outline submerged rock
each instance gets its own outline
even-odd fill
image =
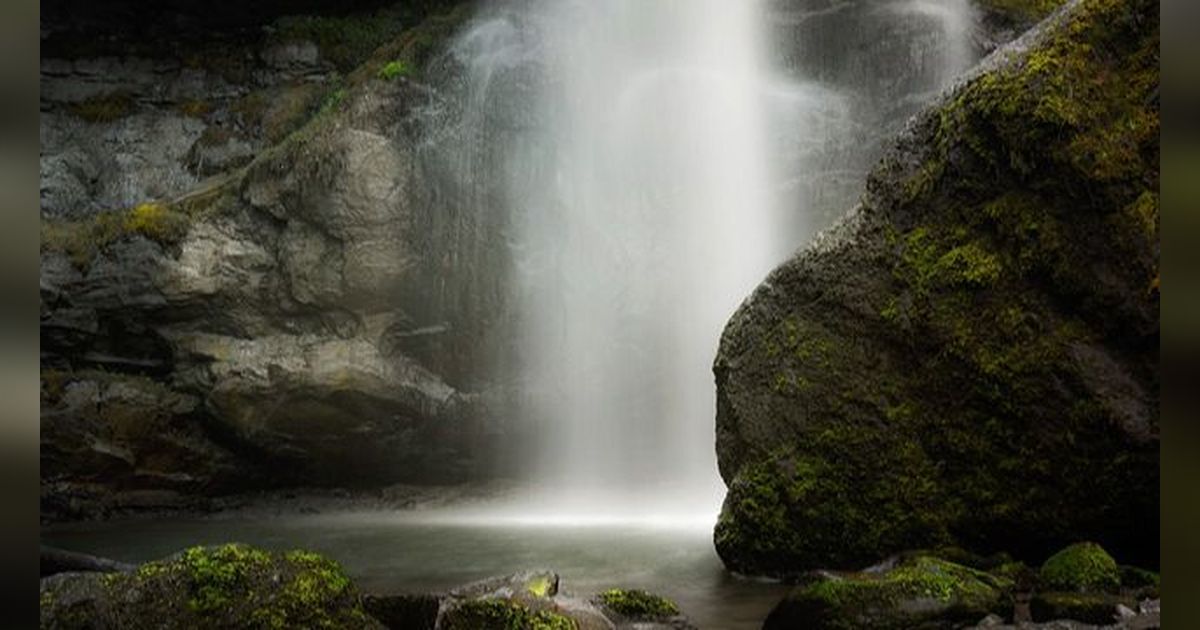
[[[1159,492],[1158,365],[1159,326],[1158,163],[1158,4],[1149,0],[1076,0],[991,58],[932,108],[917,118],[872,175],[860,205],[838,227],[770,274],[727,323],[714,366],[717,388],[717,449],[721,473],[729,489],[714,536],[719,555],[733,571],[791,577],[813,568],[852,568],[904,549],[953,544],[984,553],[1005,550],[1022,559],[1041,558],[1075,539],[1093,539],[1138,564],[1157,565]]]
[[[40,587],[41,627],[46,630],[83,628],[136,630],[143,628],[277,628],[294,627],[383,628],[380,623],[366,614],[357,591],[336,563],[314,553],[299,551],[278,554],[243,545],[231,544],[215,547],[194,547],[167,559],[146,563],[129,573],[63,573],[43,579]]]
[[[810,628],[814,630],[864,628],[957,628],[996,613],[1008,614],[1011,610],[1011,582],[974,569],[926,556],[905,558],[887,569],[850,574],[821,574],[795,589],[773,609],[764,624],[764,629]]]

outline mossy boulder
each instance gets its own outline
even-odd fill
[[[314,553],[301,550],[277,554],[238,543],[212,547],[196,547],[162,560],[147,563],[128,573],[63,573],[44,579],[41,584],[41,629],[108,628],[127,630],[216,627],[250,629],[303,628],[380,628],[384,627],[364,612],[357,590],[336,562]]]
[[[1041,589],[1051,591],[1097,592],[1116,591],[1121,585],[1121,573],[1115,560],[1101,547],[1095,543],[1083,542],[1068,546],[1047,559],[1040,569],[1039,577]]]
[[[930,109],[917,117],[872,174],[859,206],[803,252],[773,271],[732,317],[723,334],[715,363],[718,461],[729,490],[715,533],[716,548],[728,567],[739,572],[788,576],[815,568],[855,569],[900,550],[954,545],[985,554],[1003,550],[1031,562],[1079,539],[1095,540],[1130,562],[1155,567],[1158,561],[1159,471],[1158,3],[1151,0],[1074,0],[1013,44],[996,52]]]
[[[819,578],[795,589],[772,610],[764,625],[764,629],[807,628],[822,630],[858,628],[955,628],[978,621],[989,614],[1007,614],[1011,612],[1010,581],[981,571],[928,556],[905,558],[889,570],[844,574],[824,574]]]

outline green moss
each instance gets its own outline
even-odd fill
[[[453,610],[445,619],[446,630],[576,630],[579,626],[570,618],[548,610],[534,611],[519,603],[503,599],[479,599],[465,602]]]
[[[220,627],[257,628],[364,628],[377,626],[366,614],[350,581],[335,562],[308,551],[296,551],[281,555],[240,544],[228,544],[214,547],[193,547],[173,557],[141,565],[136,571],[80,579],[96,579],[106,595],[91,603],[100,607],[91,611],[59,611],[49,616],[61,619],[64,612],[83,612],[102,626],[108,610],[102,599],[109,598],[121,602],[121,623],[111,623],[115,627],[143,627],[126,623],[129,619],[161,621],[163,628]]]
[[[949,287],[960,287],[974,289],[984,288],[995,284],[1000,277],[1003,270],[1000,260],[982,242],[971,242],[959,245],[944,245],[935,237],[929,228],[921,227],[913,230],[907,235],[900,265],[896,269],[897,276],[923,295],[934,289]],[[953,238],[944,240],[953,243]]]
[[[670,599],[641,590],[631,589],[609,589],[599,595],[600,602],[608,609],[624,617],[636,619],[655,619],[680,615],[679,607]]]
[[[190,582],[192,596],[188,601],[188,606],[199,613],[211,612],[227,606],[231,597],[246,587],[246,582],[253,572],[259,570],[270,561],[269,555],[263,551],[240,545],[230,544],[215,548],[195,547],[184,552],[180,561],[181,567]]]
[[[527,592],[538,598],[542,598],[547,597],[550,593],[553,583],[550,577],[542,575],[535,578],[526,583],[525,587]]]
[[[1120,574],[1117,564],[1101,546],[1090,542],[1072,544],[1047,559],[1041,568],[1040,579],[1042,587],[1047,590],[1088,592],[1116,590],[1120,585]]]
[[[413,70],[410,64],[401,60],[392,60],[385,64],[379,71],[377,76],[382,80],[389,81],[399,77],[408,76],[412,74]]]
[[[102,211],[80,219],[44,219],[41,224],[41,250],[61,253],[67,256],[77,268],[87,270],[97,255],[116,242],[137,235],[154,241],[165,247],[175,246],[184,239],[196,220],[224,210],[229,202],[233,179],[227,177],[208,187],[194,191],[169,203],[159,201],[142,203],[128,209]]]
[[[858,573],[828,576],[798,589],[788,596],[784,607],[793,625],[814,629],[885,628],[925,627],[924,622],[934,619],[945,625],[958,621],[974,622],[990,612],[1002,611],[1009,603],[1007,592],[1013,586],[1010,581],[970,568],[927,556],[907,558],[892,569],[881,573]]]
[[[849,426],[830,427],[809,437],[811,447],[807,456],[787,450],[776,451],[769,460],[745,466],[730,486],[714,535],[714,542],[721,557],[735,566],[754,567],[753,572],[789,578],[794,567],[849,567],[873,562],[895,550],[933,546],[946,540],[945,526],[954,506],[934,501],[938,491],[935,469],[918,445]],[[915,508],[921,511],[915,517],[899,518]]]
[[[78,268],[87,268],[96,255],[112,243],[129,236],[140,235],[164,245],[171,245],[181,240],[190,228],[191,220],[189,216],[163,203],[144,203],[124,211],[111,211],[101,212],[84,219],[74,220],[45,220],[42,224],[41,242],[43,250],[65,253]]]

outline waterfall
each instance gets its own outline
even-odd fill
[[[456,37],[438,72],[450,77],[426,115],[427,166],[446,216],[474,216],[478,225],[496,225],[511,265],[507,273],[508,345],[497,371],[519,393],[513,414],[528,431],[522,467],[558,511],[716,514],[723,488],[717,475],[713,444],[714,390],[710,365],[726,319],[771,269],[851,203],[887,132],[971,61],[967,0],[874,1],[692,0],[520,0],[490,5]],[[875,54],[852,49],[832,64],[808,44],[815,36],[852,41],[875,28],[894,34],[899,24],[906,55],[884,70]],[[899,50],[896,42],[883,41],[874,50]]]

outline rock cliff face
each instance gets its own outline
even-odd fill
[[[718,551],[728,567],[742,572],[788,576],[813,568],[854,568],[899,550],[953,543],[982,552],[1004,551],[1035,559],[1076,538],[1093,538],[1134,562],[1157,564],[1158,482],[1158,5],[1150,0],[1077,0],[989,59],[937,105],[913,120],[895,148],[874,171],[860,205],[812,247],[775,270],[734,315],[724,333],[714,368],[718,390],[717,445],[721,473],[730,488],[714,535]]]
[[[413,109],[434,97],[419,75],[425,62],[466,11],[459,6],[411,27],[397,14],[282,19],[263,39],[210,45],[204,51],[226,50],[230,58],[181,59],[171,49],[158,55],[46,60],[43,64],[42,244],[43,508],[48,516],[91,513],[111,507],[172,504],[183,494],[224,492],[275,483],[345,484],[464,480],[489,468],[474,446],[498,432],[475,413],[487,347],[478,337],[503,314],[496,292],[475,292],[461,300],[460,284],[502,267],[477,260],[485,233],[438,231],[419,172]]]

